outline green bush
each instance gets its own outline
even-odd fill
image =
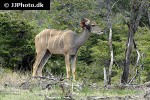
[[[2,64],[3,66],[1,67],[5,67],[13,69],[17,69],[20,63],[21,66],[22,61],[25,56],[29,55],[33,56],[33,44],[32,35],[33,37],[32,31],[33,27],[26,22],[25,20],[17,19],[8,12],[5,13],[1,12],[0,15],[0,56],[3,60],[3,62],[0,62],[0,63],[4,63]]]

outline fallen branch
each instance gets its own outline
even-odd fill
[[[69,100],[76,100],[71,97],[53,97],[45,96],[44,100],[62,100],[60,99]]]

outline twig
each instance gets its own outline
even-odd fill
[[[116,1],[113,5],[112,4],[111,10],[115,5],[116,4],[121,0]]]
[[[31,76],[26,82],[22,83],[19,87],[22,87],[23,85],[28,83],[32,78]]]
[[[128,84],[131,84],[138,75],[139,73],[137,67],[136,69],[136,73],[131,79]]]
[[[54,78],[50,78],[43,76],[37,76],[32,78],[36,78],[45,79],[58,81],[58,79],[53,77]]]

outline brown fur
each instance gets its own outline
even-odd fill
[[[62,54],[65,56],[65,60],[67,73],[67,78],[71,77],[70,76],[70,64],[72,69],[73,78],[75,79],[75,74],[76,62],[76,58],[77,54],[76,54],[79,48],[80,47],[81,47],[88,38],[92,28],[94,29],[94,32],[98,33],[100,32],[100,28],[97,26],[91,26],[92,22],[88,19],[87,20],[86,18],[82,20],[80,24],[83,29],[83,33],[84,34],[78,35],[74,32],[70,30],[65,30],[47,29],[43,30],[43,31],[36,35],[35,40],[35,45],[37,56],[36,55],[36,60],[33,67],[33,76],[42,76],[42,70],[47,61],[51,55],[52,54]],[[71,59],[71,65],[70,63],[70,57]]]

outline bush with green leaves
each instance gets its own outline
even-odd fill
[[[13,69],[17,69],[19,65],[24,67],[26,67],[22,65],[22,59],[28,55],[33,56],[33,50],[34,52],[32,37],[33,36],[32,31],[33,27],[30,25],[24,20],[18,19],[9,12],[1,12],[0,15],[0,58],[1,58],[3,62],[0,61],[0,63],[3,65],[0,67],[5,67]]]

